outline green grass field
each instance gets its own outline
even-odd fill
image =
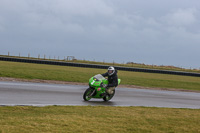
[[[159,133],[159,132],[180,133],[187,132],[196,133],[200,132],[200,109],[181,109],[159,108],[135,107],[116,107],[94,106],[51,106],[43,107],[15,106],[13,107],[0,107],[0,133],[7,133],[52,132],[114,132],[125,133],[129,132],[140,133],[152,132]],[[61,66],[47,65],[10,62],[0,61],[0,77],[9,77],[27,79],[41,79],[87,83],[90,77],[96,74],[106,72],[106,70],[98,69],[82,68]],[[191,90],[196,90],[200,91],[200,78],[196,77],[169,75],[133,72],[119,71],[118,75],[122,80],[122,84],[143,86],[152,87],[177,88]]]
[[[136,133],[138,132],[143,133],[150,132],[159,133],[163,132],[174,133],[183,133],[185,132],[196,133],[200,132],[200,110],[194,109],[179,109],[157,108],[135,107],[116,107],[94,106],[58,106],[36,107],[23,107],[16,106],[14,107],[0,107],[0,133],[17,133],[52,132],[74,132],[103,132],[107,133],[108,132],[112,133],[116,132],[123,133]]]
[[[53,80],[66,81],[75,82],[88,83],[89,78],[96,74],[106,72],[106,70],[102,69],[80,68],[76,67],[60,66],[49,65],[35,64],[24,63],[10,62],[0,61],[0,77],[9,77],[27,79],[36,79]],[[121,84],[128,85],[134,85],[148,87],[170,88],[182,89],[191,90],[195,90],[200,91],[200,78],[198,77],[180,76],[173,75],[157,74],[147,73],[135,72],[119,71],[118,73],[118,77],[122,80]]]

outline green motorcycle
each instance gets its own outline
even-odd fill
[[[103,98],[104,101],[108,101],[111,100],[115,93],[115,91],[114,89],[113,94],[109,95],[111,94],[108,94],[105,96],[101,94],[106,93],[106,88],[102,87],[105,85],[108,85],[108,80],[105,78],[100,74],[99,74],[97,75],[96,75],[93,77],[89,79],[89,87],[85,92],[83,96],[83,98],[85,101],[89,101],[91,98],[95,98],[99,99]],[[119,78],[118,80],[118,84],[120,84],[121,80]]]

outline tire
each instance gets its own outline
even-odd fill
[[[113,90],[113,94],[111,95],[109,95],[109,94],[104,97],[103,98],[104,101],[108,101],[112,99],[115,94],[115,90]]]
[[[83,99],[86,101],[88,101],[92,98],[87,96],[90,95],[93,91],[93,89],[89,88],[85,91],[85,92],[83,96]]]

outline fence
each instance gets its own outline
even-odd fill
[[[102,69],[106,69],[110,66],[104,65],[97,65],[91,64],[75,63],[69,62],[53,61],[45,60],[29,59],[18,58],[6,57],[0,57],[0,60],[3,61],[21,62],[28,63],[45,64],[52,65],[69,66],[77,67],[94,68]],[[152,69],[135,68],[129,67],[122,67],[116,66],[114,67],[118,70],[126,71],[139,72],[152,73],[169,74],[174,75],[191,76],[200,77],[200,73],[185,72],[177,71],[160,70]]]

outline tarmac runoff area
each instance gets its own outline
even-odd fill
[[[83,100],[83,94],[88,87],[83,85],[70,85],[54,84],[38,83],[24,82],[20,82],[0,81],[0,106],[38,106],[61,105],[74,105],[85,106],[89,105],[94,106],[135,106],[156,107],[179,108],[185,108],[200,109],[200,93],[190,92],[171,91],[157,90],[140,89],[134,88],[116,88],[116,92],[115,95],[111,101],[105,102],[101,99],[92,99],[87,102]]]

